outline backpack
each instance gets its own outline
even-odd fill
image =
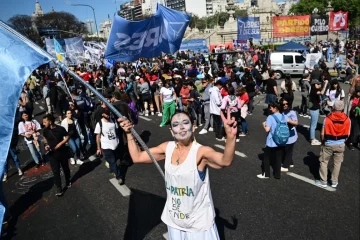
[[[285,146],[290,136],[290,131],[284,115],[283,113],[281,121],[273,114],[274,115],[271,115],[275,120],[277,124],[274,132],[272,135],[272,137],[274,141],[277,146]]]
[[[90,111],[91,106],[91,102],[87,99],[83,97],[78,97],[80,98],[74,98],[74,100],[76,103],[79,110],[83,112],[87,112]]]
[[[58,100],[62,100],[65,99],[66,95],[66,94],[63,89],[59,86],[56,86],[57,94],[57,96]]]

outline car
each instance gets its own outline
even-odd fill
[[[303,74],[305,66],[305,63],[306,59],[302,56],[302,54],[295,52],[272,52],[270,55],[268,64],[269,68],[270,68],[275,71],[277,75],[276,78],[279,79],[283,77],[283,76],[287,74],[294,75],[298,75]]]

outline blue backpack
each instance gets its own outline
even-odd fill
[[[275,120],[277,124],[274,132],[272,135],[273,140],[277,146],[285,146],[290,136],[290,131],[287,124],[286,119],[284,114],[282,114],[282,117],[281,122],[274,114],[272,115],[271,115]]]

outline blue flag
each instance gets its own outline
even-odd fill
[[[118,16],[115,16],[107,44],[105,55],[105,59],[126,62],[133,62],[142,57],[147,58],[151,58],[159,56],[163,53],[168,53],[172,54],[177,51],[180,47],[183,36],[191,18],[188,14],[170,9],[158,4],[158,8],[155,15],[145,20],[133,22],[126,20]]]
[[[63,55],[65,55],[65,53],[62,47],[58,41],[54,38],[53,41],[54,39],[54,46],[56,54],[56,56],[59,61],[63,61],[64,59]]]
[[[0,177],[2,178],[4,171],[4,166],[7,156],[13,131],[16,109],[24,83],[31,73],[33,71],[42,64],[48,63],[51,59],[34,49],[11,33],[4,28],[4,23],[0,22],[0,77],[0,107],[1,111],[0,118]],[[6,204],[2,189],[2,185],[0,182],[0,223],[3,221]],[[0,225],[0,231],[2,225],[1,223]]]
[[[257,40],[261,39],[260,24],[260,18],[258,17],[247,17],[243,18],[239,18],[237,19],[238,27],[238,39],[236,40],[249,40],[250,38],[257,39]]]
[[[209,48],[207,46],[207,41],[204,39],[193,39],[191,40],[184,41],[181,43],[180,50],[181,51],[188,51],[188,50],[196,52],[198,51],[205,52],[209,52]]]

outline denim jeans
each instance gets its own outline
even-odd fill
[[[33,159],[37,165],[38,163],[39,165],[40,160],[42,160],[42,155],[40,151],[38,151],[33,143],[27,143],[27,145],[29,149]]]
[[[20,167],[20,165],[19,160],[17,156],[16,151],[15,149],[10,147],[9,150],[9,154],[13,160],[14,163],[16,168],[19,169]],[[8,166],[7,159],[6,159],[4,167],[4,173],[7,173],[8,169]]]
[[[182,104],[182,98],[180,97],[178,97],[178,100],[179,110],[182,111],[184,110],[184,108]]]
[[[79,137],[75,138],[73,138],[71,137],[68,142],[69,145],[73,153],[76,154],[77,159],[81,158],[80,157],[80,153],[81,149],[80,139]]]
[[[311,121],[310,124],[310,140],[314,140],[315,138],[315,130],[316,130],[319,117],[319,110],[310,110],[310,118],[311,116],[310,121]]]
[[[117,163],[117,155],[116,151],[118,150],[104,149],[103,150],[105,160],[109,163],[109,164],[111,172],[115,174],[117,180],[121,178],[119,166],[118,168]]]

